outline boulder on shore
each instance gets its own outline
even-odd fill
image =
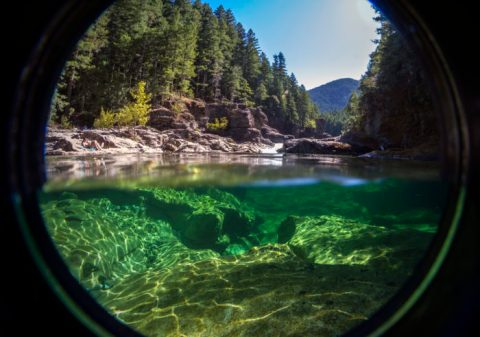
[[[293,139],[295,137],[291,135],[286,135],[282,134],[277,130],[267,125],[265,125],[261,128],[262,136],[267,139],[268,139],[274,143],[282,143],[287,140],[289,139]]]
[[[286,153],[309,154],[341,154],[350,155],[357,154],[354,150],[350,144],[342,142],[334,138],[323,139],[303,138],[293,139],[287,140],[284,144],[284,150]]]
[[[228,124],[225,129],[212,130],[207,128],[207,132],[213,133],[225,137],[229,137],[238,142],[252,142],[264,144],[269,146],[273,146],[273,142],[283,142],[285,137],[276,130],[267,125],[268,119],[260,108],[251,108],[242,104],[232,103],[209,103],[206,109],[210,123],[216,119],[227,118]],[[264,133],[263,128],[267,128],[269,132]],[[272,136],[275,140],[271,139]]]

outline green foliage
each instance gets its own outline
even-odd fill
[[[183,102],[176,101],[172,104],[171,111],[172,111],[177,115],[181,114],[182,112],[186,110],[186,106],[185,105]]]
[[[315,119],[310,119],[306,121],[305,126],[307,128],[316,128],[316,124]]]
[[[255,91],[255,102],[260,105],[268,98],[268,92],[266,87],[264,83],[262,82],[261,82]]]
[[[151,106],[149,102],[151,98],[151,94],[146,93],[145,90],[146,82],[140,81],[137,86],[136,90],[131,90],[131,95],[134,101],[128,104],[121,108],[117,114],[117,121],[118,125],[123,126],[129,126],[146,125],[149,117],[149,111],[151,110]]]
[[[60,120],[59,126],[64,129],[72,129],[73,127],[73,126],[69,119],[66,115],[65,115],[61,117]]]
[[[252,90],[246,80],[242,75],[242,71],[240,66],[236,65],[229,69],[225,75],[224,84],[223,84],[227,91],[227,98],[233,101],[237,101],[241,102],[246,103],[251,101],[252,94]]]
[[[116,116],[114,112],[110,110],[106,110],[105,111],[103,107],[101,107],[100,115],[94,121],[93,127],[98,128],[110,128],[114,126],[116,121]]]
[[[331,113],[343,110],[347,105],[351,95],[358,89],[359,81],[349,78],[343,78],[328,83],[312,89],[308,91],[313,101],[319,108],[322,113]]]
[[[198,0],[193,3],[189,0],[117,0],[86,33],[67,62],[57,87],[52,106],[52,116],[56,122],[64,115],[68,115],[71,121],[80,125],[91,126],[100,117],[96,114],[104,107],[117,112],[116,125],[143,125],[147,119],[147,109],[136,101],[136,105],[132,103],[129,96],[132,87],[142,81],[152,94],[149,104],[157,108],[170,95],[194,97],[210,101],[220,101],[225,99],[251,106],[255,104],[262,106],[269,118],[278,121],[278,125],[303,125],[307,119],[316,117],[312,102],[304,95],[295,78],[287,75],[286,58],[281,52],[276,55],[272,64],[260,49],[258,40],[252,30],[245,31],[241,23],[237,22],[232,12],[220,6],[213,12],[209,5]]]
[[[324,132],[328,133],[334,136],[337,136],[341,134],[345,124],[346,120],[346,115],[344,111],[344,110],[340,111],[336,111],[321,113],[319,117],[325,120]]]
[[[201,23],[197,45],[197,56],[195,64],[196,68],[195,89],[195,95],[208,99],[217,99],[220,93],[220,83],[223,72],[223,67],[225,63],[225,56],[222,52],[221,39],[226,38],[222,33],[221,24],[207,3],[203,5],[198,4],[201,15]]]
[[[360,96],[355,91],[351,96],[346,107],[343,111],[341,115],[343,124],[342,130],[347,131],[355,128],[360,123],[361,117],[359,108],[359,104]]]
[[[207,123],[207,130],[214,131],[225,130],[228,126],[228,118],[226,117],[222,117],[219,119],[220,118],[215,118],[213,123]]]
[[[50,109],[49,121],[49,125],[54,125],[60,118],[64,113],[66,107],[67,107],[68,103],[65,96],[58,93],[58,89],[55,89],[52,99]]]
[[[367,71],[363,76],[360,83],[358,97],[353,96],[347,107],[348,118],[346,123],[345,130],[363,133],[382,142],[383,146],[402,147],[408,147],[417,145],[423,142],[430,142],[434,143],[437,136],[436,117],[433,107],[430,88],[422,66],[416,56],[393,25],[379,15],[377,21],[381,22],[380,37],[376,50],[372,53]]]

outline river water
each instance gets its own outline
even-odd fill
[[[437,164],[432,162],[380,160],[337,156],[301,156],[274,154],[246,155],[208,154],[182,154],[178,155],[134,155],[48,158],[48,180],[41,195],[41,205],[46,225],[57,248],[72,273],[99,303],[116,318],[147,336],[337,336],[366,320],[397,292],[415,269],[434,237],[445,206],[448,191]]]

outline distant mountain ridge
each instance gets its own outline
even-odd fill
[[[312,89],[308,91],[311,98],[319,108],[321,112],[330,112],[342,110],[346,106],[351,95],[354,91],[358,89],[359,81],[351,78],[342,78],[327,83]]]

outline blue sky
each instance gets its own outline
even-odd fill
[[[378,24],[372,20],[374,12],[367,0],[203,0],[215,9],[221,4],[226,8],[231,8],[237,20],[243,24],[246,30],[252,28],[260,42],[260,47],[268,56],[272,60],[274,54],[282,51],[286,57],[288,70],[295,73],[299,82],[309,89],[339,78],[349,77],[357,79],[365,72],[368,63],[369,55],[375,47],[371,41],[377,37],[376,30]]]

